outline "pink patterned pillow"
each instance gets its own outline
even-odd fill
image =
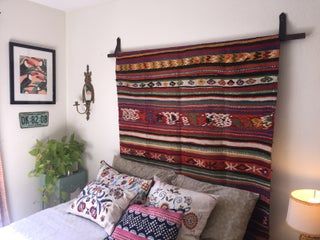
[[[174,240],[177,238],[183,214],[168,210],[154,207],[148,207],[141,205],[134,204],[130,206],[121,218],[114,231],[109,239],[118,240],[148,240],[152,239],[163,240]]]

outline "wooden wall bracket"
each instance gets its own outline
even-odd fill
[[[119,36],[117,39],[117,42],[116,47],[114,53],[109,54],[107,55],[109,58],[116,57],[119,52],[120,54],[121,50],[121,40]]]
[[[286,14],[285,13],[281,13],[279,16],[279,37],[280,41],[287,41],[291,40],[302,39],[306,38],[306,34],[304,33],[288,34],[287,36],[286,29],[287,31],[287,27]]]
[[[306,38],[306,34],[304,33],[288,34],[286,33],[287,27],[286,15],[285,13],[281,13],[279,16],[279,40],[282,42],[293,40],[302,39]],[[121,51],[121,40],[119,36],[117,39],[117,44],[114,53],[111,53],[107,55],[110,58],[115,57],[119,56],[118,55]]]

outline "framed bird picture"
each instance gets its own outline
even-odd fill
[[[55,104],[56,100],[56,91],[55,76],[56,76],[55,69],[55,50],[51,49],[27,45],[14,42],[10,42],[9,45],[10,69],[10,104]]]

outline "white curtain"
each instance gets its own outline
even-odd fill
[[[5,186],[4,179],[3,166],[1,157],[1,153],[0,155],[0,227],[4,226],[8,224],[9,224],[9,218],[7,202]]]

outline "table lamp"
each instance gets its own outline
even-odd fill
[[[298,190],[292,191],[289,201],[287,216],[286,220],[289,226],[301,233],[299,240],[320,240],[320,190],[306,189],[302,189]]]

